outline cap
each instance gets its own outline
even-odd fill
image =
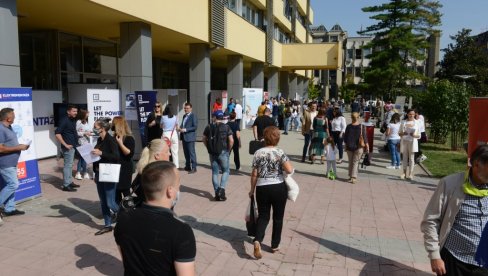
[[[224,114],[222,110],[218,110],[216,111],[212,114],[212,115],[216,117],[218,119],[223,119],[224,115]]]

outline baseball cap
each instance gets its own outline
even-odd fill
[[[224,114],[222,110],[218,110],[216,111],[212,114],[212,115],[216,117],[218,119],[223,119],[224,115]]]

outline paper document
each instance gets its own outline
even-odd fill
[[[89,143],[84,144],[76,148],[80,154],[87,164],[90,164],[99,160],[100,160],[100,156],[96,155],[91,153],[94,148],[93,144]]]

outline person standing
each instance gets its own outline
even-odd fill
[[[228,125],[223,123],[224,114],[220,109],[212,114],[215,118],[215,122],[206,127],[203,133],[203,143],[207,149],[209,156],[212,169],[212,181],[214,189],[216,201],[225,201],[226,199],[225,190],[228,180],[230,172],[229,169],[229,155],[234,143],[232,131]],[[218,181],[219,171],[222,171],[222,176],[220,182]]]
[[[222,111],[223,111],[223,105],[220,97],[217,97],[212,109],[212,113],[213,113],[219,110]]]
[[[386,167],[388,169],[400,169],[400,154],[397,148],[402,138],[399,136],[400,124],[400,114],[396,113],[392,115],[391,120],[387,126],[387,129],[385,133],[387,140],[388,147],[391,155],[391,165]]]
[[[234,112],[236,105],[233,98],[230,98],[229,104],[227,105],[227,109],[226,113],[230,115],[233,111]]]
[[[419,127],[420,138],[418,141],[418,150],[415,154],[415,161],[416,163],[420,163],[426,160],[427,158],[426,156],[422,154],[421,148],[421,144],[427,142],[427,138],[425,130],[425,120],[424,116],[420,114],[418,110],[415,110],[415,121],[416,119]]]
[[[263,116],[265,111],[267,107],[266,101],[262,101],[260,106],[258,107],[257,112],[257,117]],[[269,108],[270,110],[272,109],[270,108]]]
[[[235,108],[236,118],[236,122],[241,128],[241,121],[243,117],[243,108],[241,104],[240,105],[239,100],[235,99]]]
[[[162,106],[161,102],[157,101],[154,106],[154,110],[149,115],[146,122],[146,131],[147,129],[145,145],[154,139],[160,139],[162,135],[162,130],[160,125],[161,121],[162,113]]]
[[[369,147],[367,141],[367,134],[364,127],[360,124],[359,119],[359,113],[354,111],[351,115],[352,123],[347,125],[344,136],[344,141],[348,158],[348,174],[350,183],[355,184],[357,180],[358,170],[360,159],[364,149],[369,153]],[[360,141],[362,139],[365,145],[363,150]]]
[[[333,116],[334,114],[331,124],[332,136],[333,138],[339,154],[339,159],[336,163],[341,164],[343,160],[343,138],[346,127],[347,126],[345,117],[342,114],[340,107],[334,107]]]
[[[324,143],[325,147],[325,152],[327,165],[326,168],[326,175],[329,179],[334,180],[337,176],[336,166],[336,162],[337,154],[338,150],[333,139],[333,137],[329,136]],[[331,174],[331,170],[332,168],[332,172]]]
[[[197,161],[195,149],[196,132],[198,125],[198,121],[195,114],[192,113],[192,103],[187,102],[184,107],[185,115],[183,116],[183,120],[179,128],[180,136],[180,140],[182,141],[185,158],[185,170],[191,174],[197,172]]]
[[[280,131],[278,127],[272,126],[264,129],[264,135],[265,147],[255,152],[252,163],[252,170],[250,182],[251,186],[248,197],[252,197],[256,192],[256,200],[259,214],[257,222],[255,239],[253,240],[254,246],[254,255],[256,259],[262,258],[261,245],[264,239],[265,232],[270,219],[271,207],[273,210],[273,223],[271,243],[271,249],[273,253],[279,251],[284,215],[288,192],[283,173],[292,174],[294,170],[289,158],[282,149],[277,147],[280,139]]]
[[[236,169],[236,171],[240,171],[240,161],[239,150],[241,147],[240,130],[240,126],[237,122],[236,117],[237,114],[233,111],[230,115],[230,120],[227,124],[230,128],[232,130],[234,143],[232,149],[233,154],[234,152],[234,161]]]
[[[115,116],[112,121],[112,128],[114,132],[114,136],[118,146],[121,166],[119,177],[119,181],[116,188],[116,203],[120,204],[121,199],[125,197],[130,195],[130,191],[132,176],[134,169],[133,159],[135,147],[135,141],[133,137],[129,126],[127,122],[123,116]]]
[[[88,123],[89,112],[81,108],[77,116],[76,127],[77,132],[78,136],[78,145],[82,145],[90,143],[90,136],[92,136],[92,127]],[[77,165],[77,172],[75,176],[76,180],[89,179],[91,178],[87,171],[87,165],[84,159],[80,156]]]
[[[253,131],[254,139],[259,141],[263,140],[263,134],[265,129],[270,126],[274,126],[275,125],[273,120],[270,116],[272,111],[268,108],[266,108],[263,115],[257,117],[253,124]]]
[[[484,245],[481,241],[486,238],[488,215],[488,145],[480,145],[472,152],[470,160],[472,165],[466,173],[461,172],[447,176],[441,179],[426,208],[420,228],[424,235],[424,245],[429,257],[432,271],[438,275],[488,275],[487,263],[480,262],[480,256],[488,256],[488,246]]]
[[[401,138],[401,152],[403,156],[402,164],[403,168],[400,178],[405,179],[413,180],[413,175],[415,163],[414,159],[415,152],[419,151],[418,150],[418,138],[420,138],[420,134],[418,124],[415,118],[415,112],[413,109],[407,110],[407,119],[400,126],[399,135]]]
[[[196,246],[195,237],[191,227],[177,216],[171,209],[177,204],[180,193],[180,175],[173,163],[166,161],[157,161],[145,166],[142,175],[142,184],[146,199],[139,207],[127,212],[121,212],[114,232],[114,236],[121,255],[124,268],[124,275],[173,275],[192,276],[196,275],[195,268]]]
[[[163,136],[171,142],[171,148],[170,146],[172,162],[175,164],[176,168],[179,168],[179,161],[178,154],[179,144],[178,135],[176,131],[178,125],[178,121],[177,117],[173,113],[171,104],[167,104],[163,112],[161,123],[161,127],[163,131]]]
[[[62,191],[73,192],[78,190],[74,189],[80,186],[72,182],[72,170],[74,158],[76,147],[78,144],[78,134],[76,128],[76,119],[78,111],[77,106],[73,105],[68,105],[67,110],[67,117],[64,117],[60,122],[58,127],[55,132],[55,137],[60,143],[64,161],[63,176],[63,184]]]
[[[302,134],[304,137],[304,145],[302,154],[302,158],[301,162],[305,162],[305,159],[307,154],[309,150],[310,143],[313,132],[313,120],[317,114],[317,103],[313,102],[310,102],[307,110],[304,110],[304,113],[302,119]]]
[[[105,163],[118,164],[120,161],[119,149],[116,141],[108,132],[111,128],[109,118],[103,118],[97,120],[94,125],[94,133],[99,135],[95,148],[92,150],[92,154],[99,156],[101,159],[93,164],[93,169],[95,173],[95,181],[100,201],[101,209],[104,220],[104,227],[95,233],[95,235],[101,235],[108,232],[111,232],[113,229],[111,225],[115,222],[114,220],[119,209],[119,205],[116,204],[116,189],[117,183],[107,182],[99,182],[99,165]]]
[[[329,136],[328,120],[325,113],[326,108],[322,106],[313,120],[312,126],[314,130],[313,135],[311,141],[311,146],[310,153],[311,164],[313,164],[316,156],[320,157],[321,164],[323,164],[325,157],[324,146],[325,138],[326,140]]]
[[[17,135],[12,128],[12,124],[14,123],[15,117],[14,109],[6,107],[0,110],[0,175],[5,185],[0,192],[0,208],[1,206],[0,214],[5,216],[22,215],[26,212],[15,208],[15,192],[19,185],[17,174],[17,165],[21,152],[28,149],[29,145],[18,143]],[[2,222],[1,215],[0,217],[0,225]]]

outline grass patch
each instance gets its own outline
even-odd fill
[[[425,155],[429,158],[422,163],[428,168],[434,177],[439,178],[458,172],[465,171],[467,162],[467,156],[464,150],[455,151],[451,151],[449,145],[442,145],[430,143],[426,143],[421,145],[421,149],[424,155]]]

